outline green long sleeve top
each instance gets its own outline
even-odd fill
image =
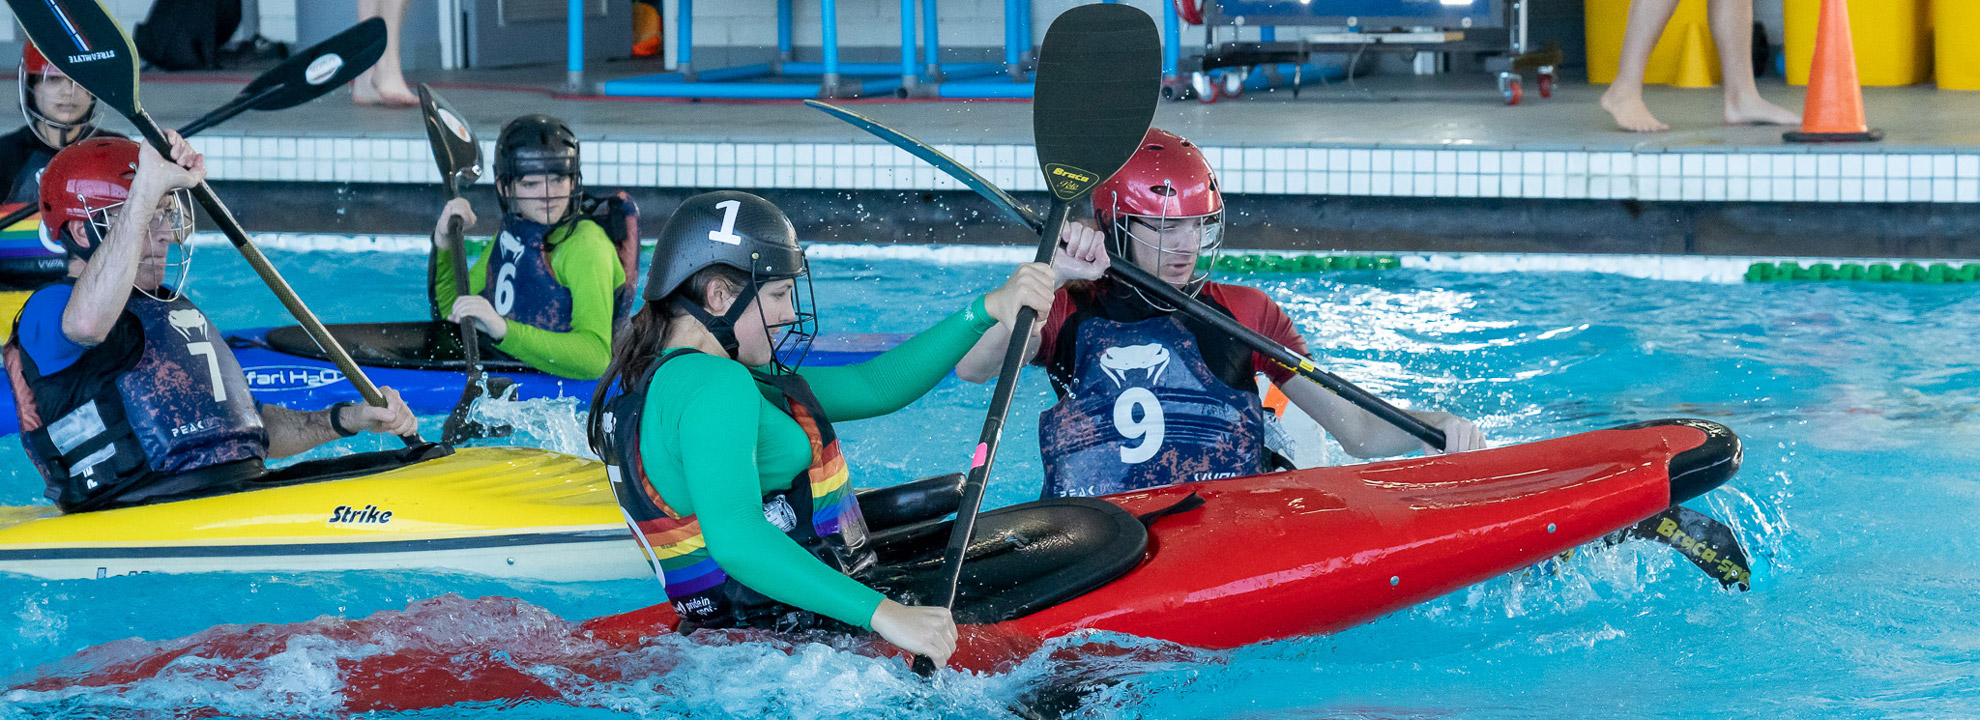
[[[505,338],[496,344],[496,348],[544,372],[568,378],[595,379],[602,376],[609,362],[615,291],[626,279],[614,246],[600,225],[586,218],[549,234],[547,241],[553,277],[573,294],[571,328],[568,332],[555,332],[510,320]],[[451,249],[436,249],[433,296],[443,317],[450,311],[456,298]],[[485,289],[488,263],[495,252],[484,251],[469,273],[470,294],[479,294]],[[474,245],[492,248],[492,243],[472,243],[469,252],[474,252]]]
[[[821,563],[764,517],[763,497],[786,489],[812,462],[809,441],[800,426],[771,398],[774,392],[756,382],[744,365],[728,358],[705,354],[690,354],[672,359],[655,372],[648,387],[640,429],[643,471],[658,493],[678,513],[697,516],[710,555],[730,577],[775,600],[867,629],[883,595]],[[798,372],[809,384],[829,421],[840,423],[898,411],[933,388],[995,322],[979,297],[971,306],[872,360],[851,366],[803,368]]]

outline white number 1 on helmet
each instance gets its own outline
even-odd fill
[[[733,199],[716,204],[716,207],[721,209],[725,212],[721,229],[709,232],[709,240],[734,245],[740,245],[742,237],[733,233],[735,221],[741,202]]]

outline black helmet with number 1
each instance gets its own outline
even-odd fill
[[[785,331],[776,349],[780,359],[800,350],[790,368],[799,364],[813,334],[815,315],[810,311],[811,299],[807,260],[797,240],[795,228],[785,213],[763,197],[740,191],[718,191],[691,196],[676,209],[659,235],[642,297],[649,303],[661,302],[682,291],[695,274],[710,267],[725,266],[750,279],[739,296],[722,316],[714,316],[701,306],[699,297],[689,297],[683,305],[689,314],[702,321],[732,355],[736,352],[735,325],[764,284],[785,279],[804,279],[803,292],[793,293],[798,302],[796,322],[767,329]]]

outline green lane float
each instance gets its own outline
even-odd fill
[[[1324,256],[1318,255],[1236,254],[1226,254],[1215,258],[1214,269],[1223,272],[1248,273],[1307,273],[1352,270],[1388,270],[1402,267],[1397,256],[1343,255]],[[1198,264],[1200,269],[1210,267],[1211,258],[1201,257]]]
[[[1947,263],[1933,263],[1928,266],[1907,262],[1893,266],[1887,262],[1864,265],[1849,263],[1834,265],[1827,263],[1816,263],[1804,268],[1793,262],[1753,263],[1744,275],[1747,282],[1836,281],[1898,282],[1933,284],[1980,282],[1980,263],[1966,263],[1956,267]]]

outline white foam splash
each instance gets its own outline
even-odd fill
[[[587,439],[586,424],[589,413],[581,409],[590,399],[568,396],[556,398],[536,398],[525,400],[477,398],[469,411],[469,419],[491,427],[507,425],[513,428],[515,434],[470,444],[517,445],[540,448],[561,453],[596,459]]]

